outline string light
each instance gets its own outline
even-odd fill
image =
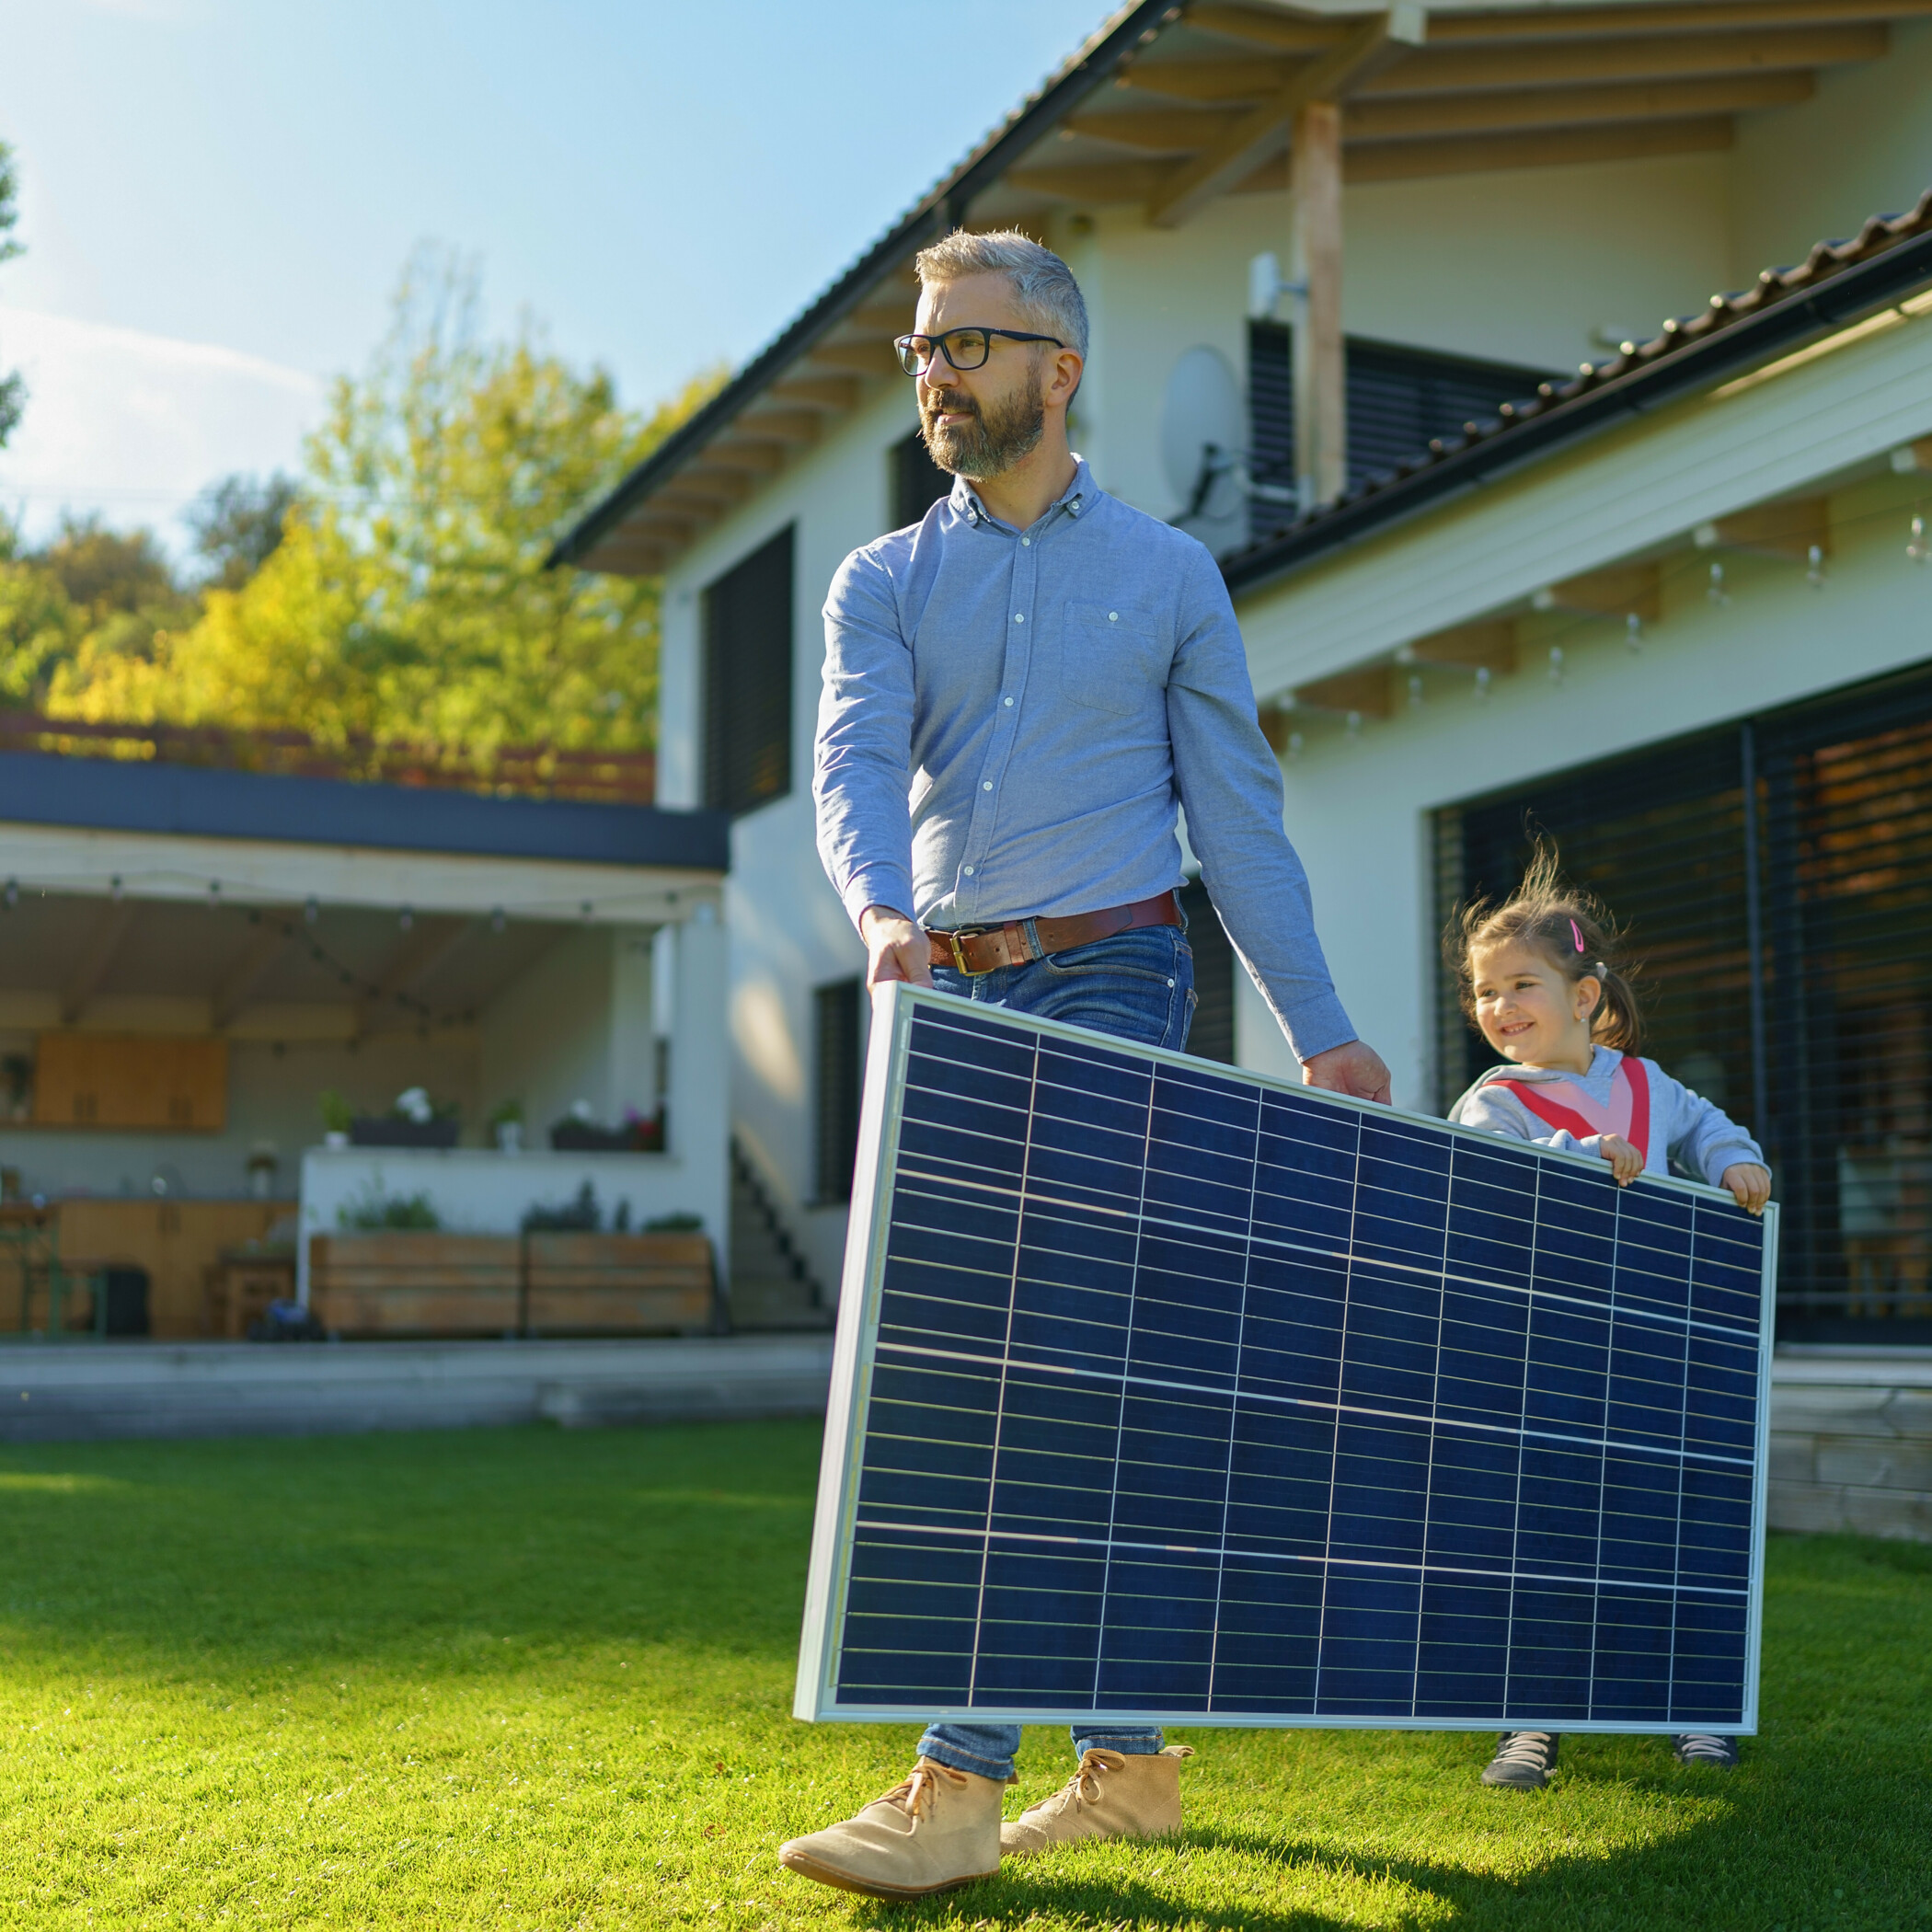
[[[1409,703],[1412,708],[1420,708],[1424,703],[1424,694],[1423,679],[1420,673],[1412,673],[1408,679]]]
[[[1814,589],[1823,589],[1826,581],[1823,547],[1814,543],[1809,547],[1808,556],[1807,582]]]
[[[1927,560],[1928,553],[1923,515],[1915,512],[1911,521],[1911,534],[1905,552],[1906,557],[1915,563],[1923,564]]]
[[[1640,615],[1634,611],[1627,614],[1625,638],[1627,650],[1634,654],[1640,654],[1643,648],[1643,627]]]
[[[1301,756],[1305,742],[1303,733],[1298,730],[1290,732],[1288,742],[1288,756],[1291,761],[1297,759]]]
[[[1707,593],[1709,604],[1720,607],[1728,605],[1731,600],[1725,586],[1725,576],[1724,566],[1719,562],[1713,562],[1709,568],[1709,581]]]
[[[1351,739],[1359,739],[1362,733],[1363,720],[1362,713],[1358,710],[1351,710],[1347,715],[1345,729],[1348,736]]]
[[[1548,655],[1548,677],[1552,685],[1560,685],[1564,680],[1564,652],[1561,645],[1551,645]]]
[[[1474,687],[1475,695],[1478,699],[1486,701],[1489,696],[1492,674],[1489,666],[1478,666],[1475,673]]]

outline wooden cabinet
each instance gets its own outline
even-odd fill
[[[224,1126],[227,1077],[227,1041],[215,1038],[51,1033],[40,1036],[36,1048],[33,1119],[35,1125],[213,1132]]]
[[[275,1223],[295,1213],[295,1202],[78,1198],[58,1202],[58,1254],[69,1270],[128,1263],[146,1270],[150,1279],[149,1314],[152,1334],[161,1339],[190,1339],[203,1332],[206,1274],[224,1251],[265,1236]]]

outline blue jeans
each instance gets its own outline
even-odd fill
[[[981,1003],[1091,1028],[1149,1045],[1182,1050],[1195,1005],[1191,953],[1179,927],[1141,928],[1027,963],[972,977],[946,967],[934,967],[934,983],[940,990]],[[937,1723],[929,1726],[919,1742],[920,1754],[954,1768],[1003,1781],[1012,1779],[1020,1726]],[[1106,1729],[1090,1720],[1070,1727],[1075,1754],[1098,1746],[1126,1754],[1156,1754],[1163,1748],[1163,1733],[1157,1729]]]

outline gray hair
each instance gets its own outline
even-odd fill
[[[922,289],[978,274],[1003,273],[1009,277],[1021,316],[1039,331],[1059,339],[1085,358],[1088,342],[1088,315],[1078,285],[1064,259],[1017,229],[973,233],[958,229],[916,254],[914,266]]]

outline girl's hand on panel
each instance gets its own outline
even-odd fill
[[[1760,1214],[1770,1199],[1771,1178],[1766,1168],[1754,1163],[1741,1163],[1726,1167],[1719,1184],[1731,1191],[1739,1205],[1754,1214]]]
[[[1599,1138],[1598,1151],[1602,1157],[1612,1166],[1614,1177],[1619,1186],[1627,1186],[1643,1172],[1644,1157],[1627,1139],[1613,1133],[1605,1133]]]

